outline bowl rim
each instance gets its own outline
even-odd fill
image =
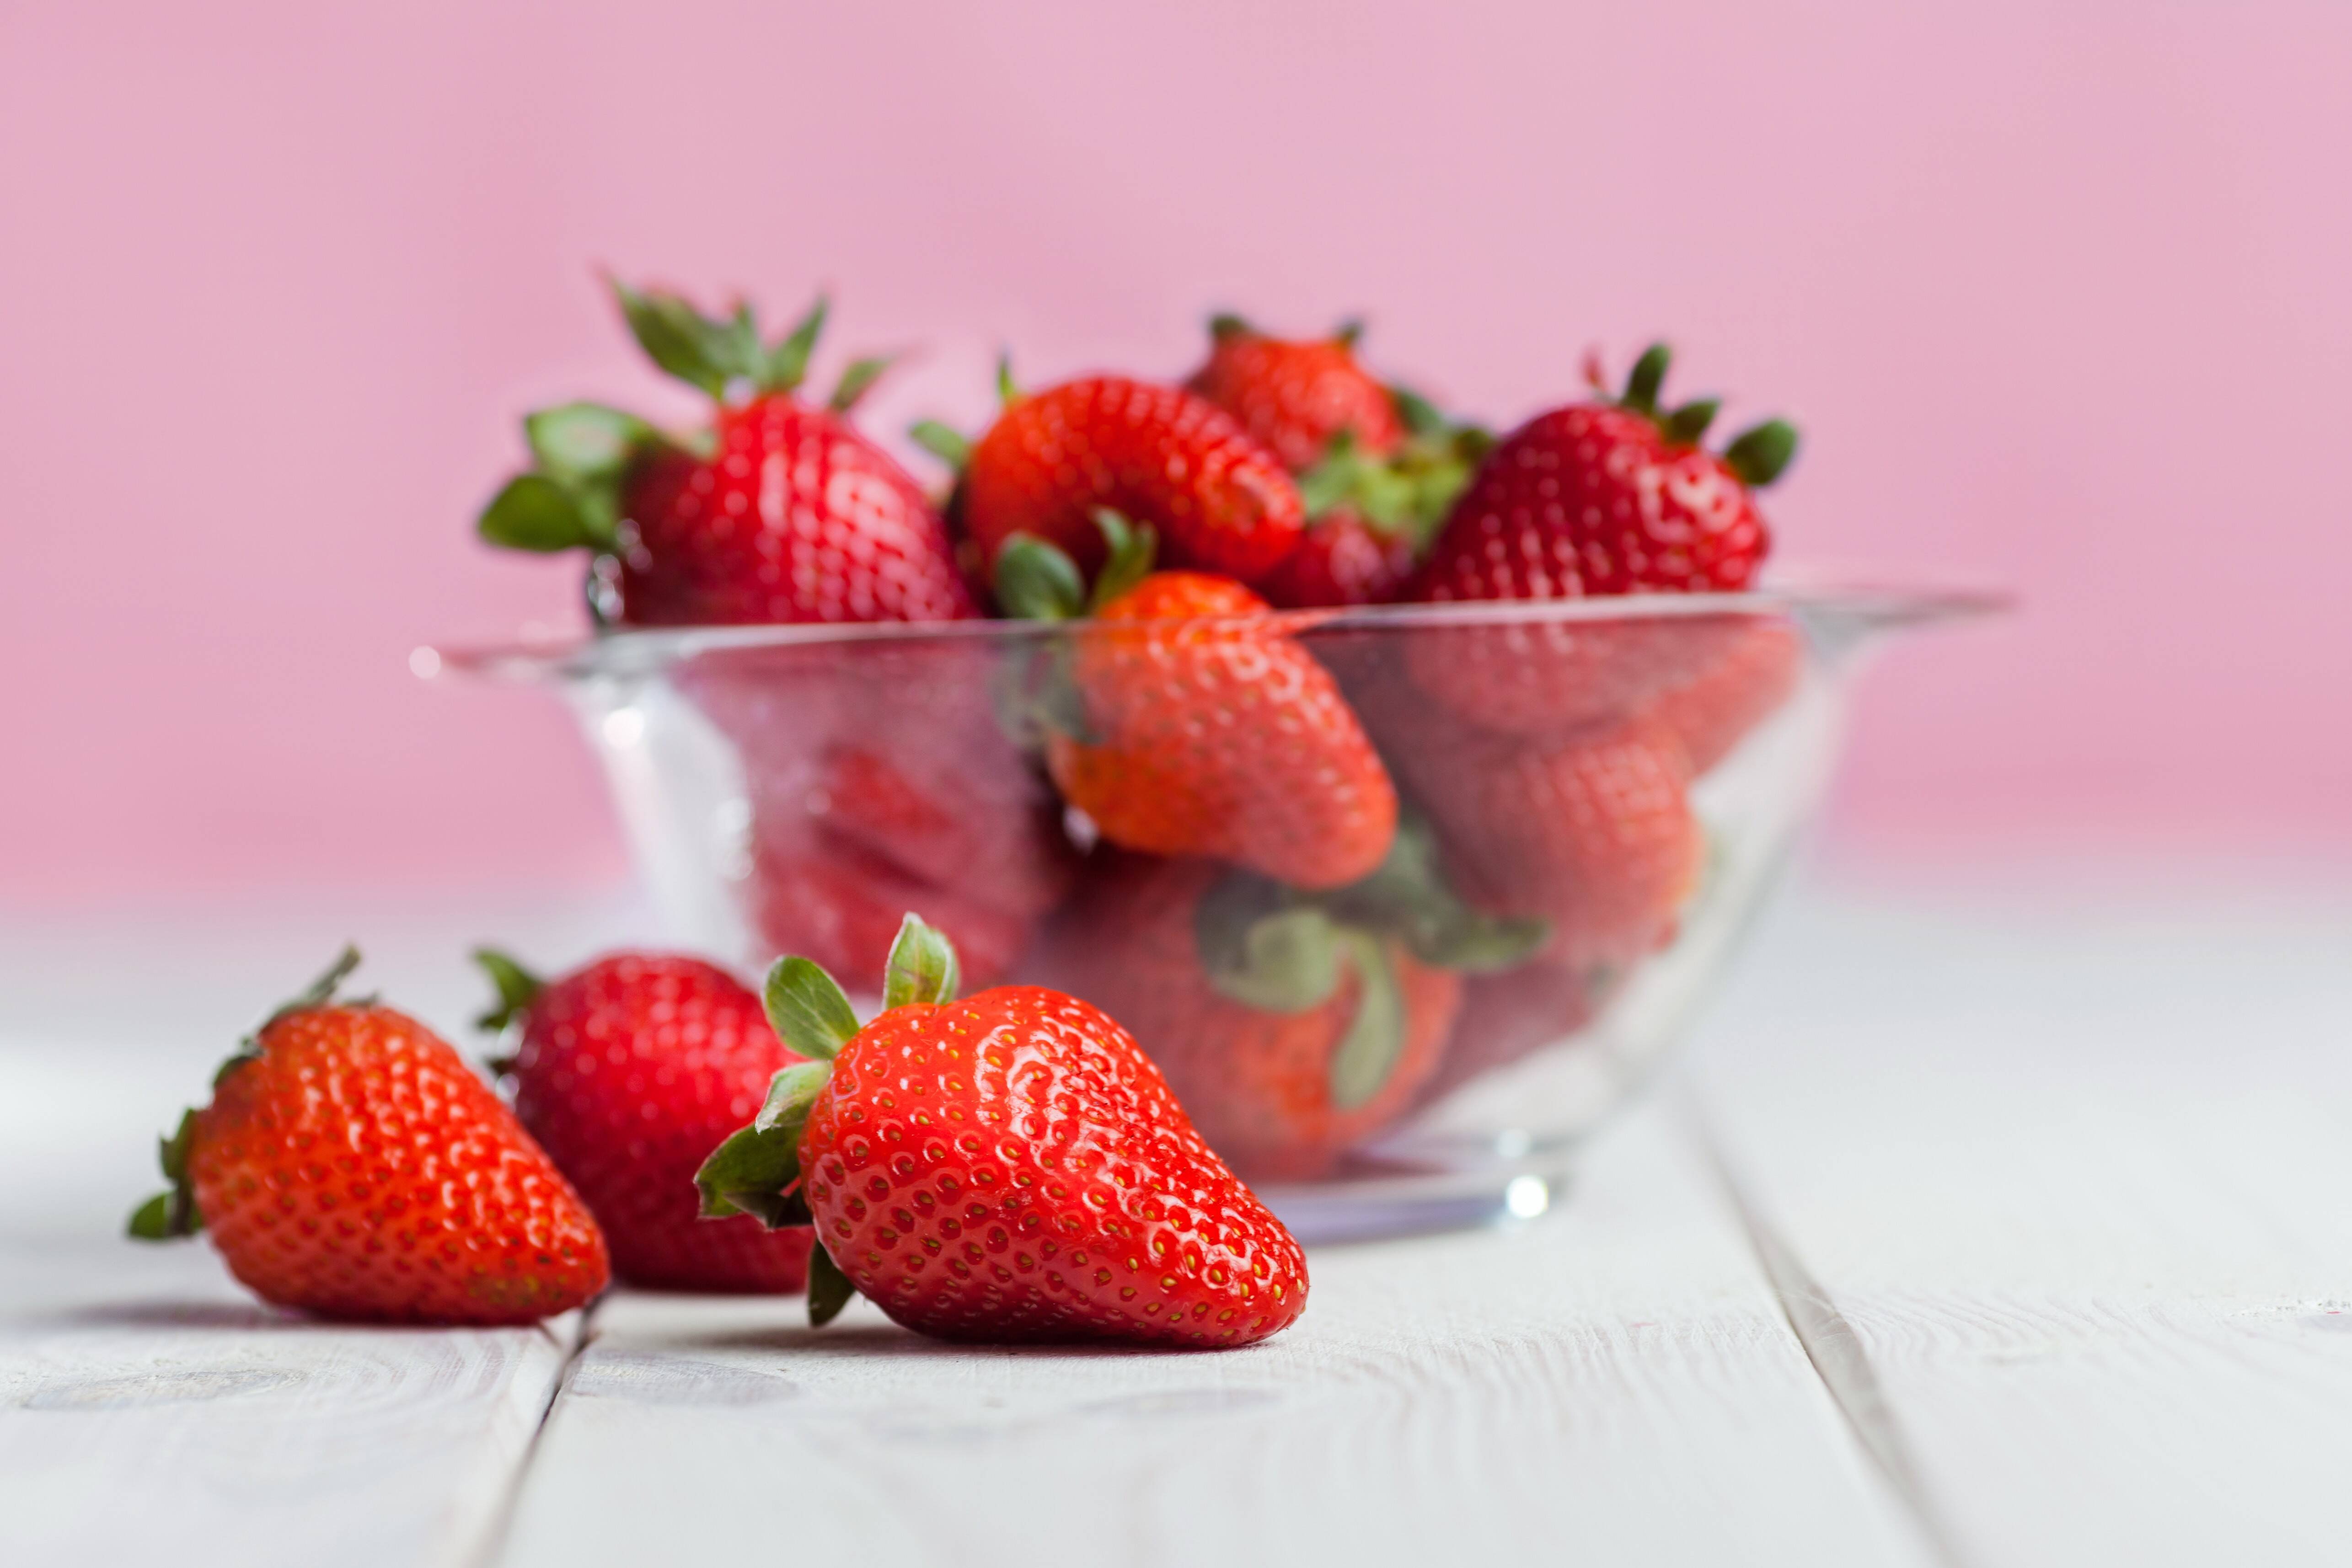
[[[1777,583],[1760,590],[1710,593],[1654,592],[1571,598],[1369,605],[1175,619],[1150,623],[1155,632],[1250,627],[1316,639],[1333,632],[1384,630],[1402,633],[1417,627],[1538,626],[1663,622],[1718,616],[1795,618],[1852,640],[1871,632],[1975,619],[2011,610],[2015,598],[2005,590],[1974,584]],[[692,657],[719,651],[781,647],[904,647],[970,643],[1015,644],[1068,636],[1104,623],[1087,618],[1057,622],[977,618],[924,622],[807,622],[651,628],[608,628],[495,643],[421,645],[409,655],[412,671],[428,680],[447,673],[496,680],[534,681],[653,674]]]

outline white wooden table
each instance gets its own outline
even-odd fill
[[[431,910],[302,927],[208,918],[0,931],[0,1563],[536,1564],[774,1560],[854,1563],[1540,1563],[2063,1565],[2352,1563],[2352,904],[2231,900],[1811,897],[1769,922],[1679,1074],[1601,1140],[1552,1215],[1513,1228],[1317,1251],[1309,1313],[1269,1345],[1227,1355],[947,1349],[901,1333],[863,1305],[813,1336],[793,1302],[622,1295],[536,1332],[373,1332],[305,1324],[254,1307],[204,1249],[140,1249],[111,1236],[148,1179],[152,1138],[264,1001],[353,928],[388,993],[455,1031],[475,1003],[456,956],[484,934],[561,962],[627,925],[614,911]]]

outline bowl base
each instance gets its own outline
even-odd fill
[[[1380,1240],[1535,1219],[1549,1210],[1566,1193],[1570,1176],[1564,1160],[1539,1163],[1498,1164],[1477,1169],[1259,1187],[1256,1194],[1305,1245],[1317,1246]]]

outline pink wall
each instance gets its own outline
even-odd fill
[[[890,429],[917,409],[974,416],[1000,337],[1035,377],[1098,363],[1180,371],[1213,304],[1305,329],[1369,308],[1375,359],[1499,420],[1569,391],[1582,350],[1674,333],[1690,380],[1801,417],[1811,443],[1772,507],[1789,562],[1997,579],[2030,605],[2010,626],[1906,650],[1880,673],[1847,783],[1849,830],[1923,851],[1980,839],[2158,836],[2210,846],[2352,841],[2352,492],[2343,476],[2352,346],[2352,13],[2336,4],[1882,6],[1389,5],[998,5],[405,4],[371,20],[251,0],[199,6],[16,4],[0,19],[0,446],[6,466],[0,653],[11,679],[0,771],[0,891],[18,899],[107,899],[219,884],[612,879],[622,862],[597,783],[557,711],[529,695],[423,686],[404,666],[415,643],[572,617],[572,572],[478,549],[467,518],[518,453],[514,416],[539,400],[585,392],[670,407],[618,336],[590,276],[595,264],[794,307],[822,280],[838,290],[839,346],[914,345],[924,357],[875,410]]]

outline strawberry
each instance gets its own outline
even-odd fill
[[[636,339],[661,368],[718,400],[711,432],[676,439],[625,413],[582,403],[540,412],[524,422],[536,466],[506,485],[479,517],[479,533],[492,543],[536,551],[591,550],[590,609],[601,619],[637,626],[824,622],[939,621],[978,613],[955,564],[946,528],[909,475],[846,422],[847,412],[883,368],[879,360],[854,364],[824,408],[796,397],[825,308],[823,300],[790,336],[764,346],[748,306],[723,322],[706,318],[677,296],[615,285],[615,292]]]
[[[1690,764],[1678,738],[1655,719],[1637,717],[1550,742],[1486,735],[1428,716],[1421,729],[1392,752],[1409,788],[1432,816],[1454,883],[1472,906],[1491,915],[1544,919],[1552,925],[1544,957],[1573,967],[1624,969],[1671,937],[1680,905],[1696,884],[1705,841],[1685,798]]]
[[[604,957],[545,984],[500,954],[484,949],[475,955],[499,989],[499,1005],[479,1021],[486,1027],[512,1030],[513,1052],[500,1069],[514,1074],[516,1113],[594,1211],[621,1279],[648,1288],[710,1291],[789,1291],[805,1283],[807,1240],[803,1232],[769,1232],[748,1218],[700,1224],[691,1177],[712,1145],[755,1113],[773,1073],[801,1060],[773,1034],[758,997],[722,969],[691,957],[627,952]]]
[[[679,669],[677,684],[738,751],[751,815],[738,887],[763,955],[790,951],[812,956],[864,993],[877,992],[901,915],[911,907],[948,931],[983,983],[1010,972],[1036,922],[1068,887],[1070,852],[1051,791],[998,723],[994,704],[1001,658],[993,647],[956,638],[867,644],[849,662],[830,646],[714,650]]]
[[[1180,389],[1115,376],[1096,376],[1025,395],[1013,392],[993,426],[965,452],[959,438],[931,423],[917,432],[936,451],[964,458],[952,510],[991,569],[1006,538],[1024,532],[1060,548],[1089,576],[1103,563],[1105,549],[1091,519],[1097,509],[1109,507],[1159,531],[1168,562],[1254,583],[1267,578],[1297,544],[1306,523],[1298,489],[1281,464],[1225,412]]]
[[[1366,454],[1385,455],[1402,444],[1406,431],[1389,389],[1362,368],[1353,355],[1361,325],[1349,322],[1324,340],[1284,340],[1258,332],[1236,316],[1220,315],[1210,321],[1212,343],[1209,360],[1186,382],[1186,390],[1231,413],[1246,432],[1294,472],[1305,471],[1322,460],[1334,437],[1346,430]]]
[[[1246,1176],[1291,1180],[1326,1174],[1343,1152],[1396,1120],[1436,1067],[1460,998],[1460,977],[1418,959],[1406,941],[1335,920],[1312,904],[1289,904],[1255,879],[1208,862],[1160,860],[1105,851],[1094,857],[1087,883],[1043,936],[1041,973],[1095,999],[1125,1020],[1161,1069],[1212,1147]]]
[[[140,1207],[129,1223],[131,1236],[154,1240],[208,1229],[230,1272],[266,1301],[341,1320],[453,1324],[523,1324],[583,1305],[604,1288],[610,1276],[605,1243],[586,1206],[502,1102],[446,1043],[420,1023],[371,999],[338,1004],[333,992],[360,959],[349,950],[304,994],[274,1013],[218,1071],[210,1104],[187,1112],[161,1154],[170,1189]]]
[[[1648,712],[1680,738],[1696,774],[1712,769],[1748,734],[1790,698],[1801,678],[1804,647],[1801,635],[1792,622],[1758,618],[1742,622],[1729,646],[1693,678],[1659,694],[1649,702]]]
[[[1375,528],[1355,510],[1343,508],[1328,513],[1310,526],[1298,546],[1264,585],[1266,598],[1277,607],[1299,609],[1389,602],[1397,598],[1415,569],[1414,549],[1409,534]]]
[[[1457,501],[1406,596],[1425,602],[1558,599],[1646,591],[1736,591],[1748,585],[1769,539],[1749,492],[1778,477],[1796,450],[1796,432],[1778,420],[1748,430],[1717,456],[1696,444],[1718,405],[1707,399],[1663,413],[1656,403],[1669,356],[1662,344],[1642,356],[1620,400],[1564,407],[1540,415],[1509,435],[1486,458]],[[1549,621],[1426,639],[1407,653],[1414,679],[1458,712],[1492,729],[1548,734],[1622,715],[1648,695],[1687,679],[1720,650],[1702,633],[1648,622]]]
[[[1304,1309],[1307,1280],[1298,1243],[1202,1140],[1156,1068],[1125,1030],[1092,1004],[1040,987],[1000,987],[958,1001],[954,948],[911,915],[892,954],[882,1013],[862,1029],[837,985],[805,958],[781,959],[767,979],[768,1008],[782,1038],[814,1061],[777,1074],[759,1117],[716,1149],[698,1176],[709,1215],[756,1214],[771,1225],[814,1225],[809,1299],[812,1323],[826,1322],[858,1291],[899,1324],[944,1339],[988,1342],[1089,1340],[1215,1347],[1249,1344],[1285,1329]]]
[[[1388,852],[1397,822],[1397,799],[1385,768],[1329,674],[1271,617],[1266,603],[1237,581],[1194,572],[1149,570],[1152,535],[1107,512],[1097,519],[1112,542],[1092,619],[1071,629],[1061,650],[1077,711],[1049,721],[1045,756],[1060,792],[1112,843],[1151,853],[1226,860],[1300,889],[1335,888],[1370,873]],[[1076,613],[1077,573],[1066,556],[1031,537],[1017,536],[999,561],[1000,592],[1016,611],[1055,620]]]

